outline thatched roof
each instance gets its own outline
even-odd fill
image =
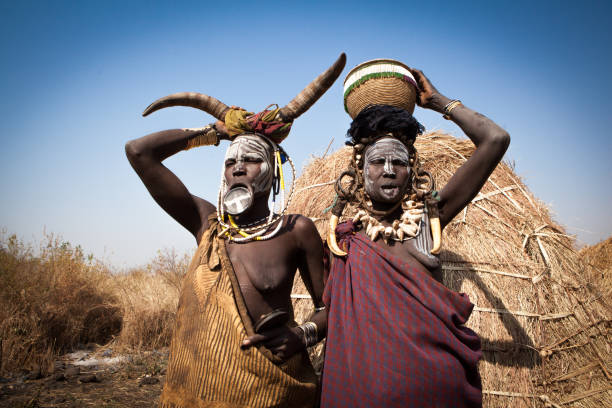
[[[612,371],[609,330],[612,308],[584,277],[583,268],[574,246],[574,238],[552,220],[548,208],[533,196],[508,164],[501,163],[476,198],[444,230],[442,243],[443,283],[453,290],[467,293],[476,307],[467,324],[481,336],[484,353],[480,366],[486,407],[526,407],[559,406],[593,407],[612,406]],[[324,211],[334,200],[333,182],[350,161],[350,148],[344,148],[329,156],[313,159],[296,182],[296,194],[290,210],[313,218],[321,234],[325,237],[329,213]],[[424,168],[431,172],[440,188],[473,151],[473,143],[437,132],[420,136],[416,143]],[[311,310],[303,300],[296,300],[296,312],[305,316]],[[298,283],[294,289],[294,294],[306,294],[305,288]],[[344,215],[349,218],[355,210],[348,208]]]
[[[596,287],[609,299],[612,294],[612,236],[607,239],[594,245],[585,247],[579,250],[579,254],[583,262],[590,266],[589,273],[586,277],[592,285]]]

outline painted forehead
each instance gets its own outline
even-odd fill
[[[265,159],[269,158],[272,152],[272,147],[260,137],[256,135],[242,135],[235,138],[231,143],[226,152],[225,159],[238,157],[245,154],[255,154]]]
[[[368,147],[365,153],[365,157],[366,161],[374,157],[385,156],[389,156],[399,158],[408,162],[409,158],[409,153],[407,147],[402,143],[396,139],[392,138],[383,138],[378,140],[374,143]]]

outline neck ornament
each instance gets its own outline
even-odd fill
[[[261,219],[246,225],[238,225],[230,214],[225,213],[223,201],[227,187],[222,173],[222,185],[219,192],[217,210],[217,218],[222,228],[218,235],[221,238],[238,243],[244,243],[257,240],[261,241],[270,239],[277,235],[283,224],[282,220],[291,201],[294,192],[295,168],[294,164],[288,155],[278,145],[274,144],[274,173],[272,185],[272,203],[273,209],[266,218]],[[283,162],[281,154],[282,153],[290,165],[292,172],[292,181],[290,190],[288,196],[285,195],[285,179],[282,166]],[[280,200],[278,212],[275,212],[276,208],[276,196],[280,194]],[[273,230],[268,232],[275,223],[277,224]]]
[[[409,239],[416,237],[419,233],[424,212],[424,206],[423,202],[418,202],[408,199],[401,204],[404,211],[399,220],[394,220],[390,226],[384,226],[381,222],[364,210],[360,210],[353,218],[353,222],[361,222],[365,230],[367,236],[374,242],[380,236],[387,244],[389,240],[402,242]]]

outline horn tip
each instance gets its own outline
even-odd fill
[[[149,115],[149,114],[153,112],[152,108],[151,110],[153,104],[151,104],[142,112],[142,116],[145,117]]]

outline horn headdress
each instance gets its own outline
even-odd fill
[[[316,78],[284,107],[272,109],[270,104],[265,110],[255,114],[241,109],[234,109],[213,97],[201,93],[189,92],[176,93],[159,99],[148,106],[143,113],[143,117],[162,108],[177,106],[184,106],[196,108],[209,113],[224,124],[230,139],[245,134],[252,134],[265,138],[273,148],[274,164],[274,184],[279,186],[273,189],[272,202],[276,202],[276,195],[280,192],[282,210],[277,213],[271,212],[268,217],[245,227],[239,227],[228,212],[227,216],[229,223],[225,222],[224,204],[222,200],[226,186],[223,177],[217,209],[217,217],[222,228],[220,235],[236,242],[270,239],[279,232],[282,222],[278,222],[284,215],[291,200],[293,192],[293,183],[286,201],[282,164],[288,160],[295,180],[295,168],[290,158],[279,145],[289,134],[293,121],[311,107],[331,86],[341,73],[346,63],[346,55],[342,52],[337,60],[325,71]],[[214,125],[210,125],[202,129],[201,144],[188,142],[188,148],[204,144],[218,144],[219,136]],[[264,234],[276,223],[276,228],[268,234]]]
[[[153,102],[146,108],[142,114],[142,116],[146,116],[160,109],[175,106],[183,106],[196,108],[204,111],[210,114],[219,120],[223,120],[226,112],[229,110],[229,107],[215,98],[204,94],[192,92],[180,92],[163,97]]]
[[[340,75],[346,63],[346,55],[342,52],[337,60],[325,71],[316,78],[285,106],[279,109],[265,110],[256,114],[242,110],[232,109],[222,102],[213,97],[201,93],[189,92],[182,92],[166,96],[155,101],[144,110],[143,117],[162,108],[177,106],[184,106],[196,108],[206,112],[223,122],[229,121],[228,125],[233,125],[234,133],[229,135],[232,137],[240,133],[251,132],[261,133],[273,139],[276,143],[280,143],[288,135],[291,123],[312,106],[331,86]]]

